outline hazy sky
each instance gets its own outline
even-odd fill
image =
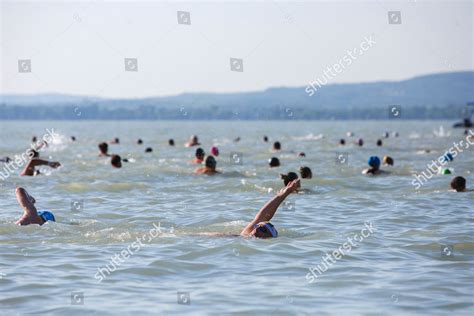
[[[43,2],[2,1],[1,14],[1,94],[59,93],[109,97],[141,97],[177,94],[185,92],[226,92],[263,90],[269,87],[286,86],[304,86],[322,76],[326,68],[341,60],[350,50],[357,49],[367,36],[371,36],[374,43],[340,73],[330,79],[329,83],[363,82],[382,80],[398,80],[431,73],[474,69],[473,54],[473,1],[428,1],[412,0],[408,1],[341,1],[282,2],[278,1],[250,2],[173,2]],[[125,71],[125,58],[138,58],[138,71]],[[389,24],[388,11],[401,11],[401,24]],[[230,58],[242,58],[243,72],[231,71]],[[19,73],[18,60],[31,60],[31,72]],[[178,23],[177,11],[190,12],[190,25]]]

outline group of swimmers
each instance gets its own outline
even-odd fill
[[[278,233],[270,221],[283,201],[292,193],[297,191],[301,187],[300,178],[296,172],[290,172],[286,174],[279,174],[285,186],[259,210],[255,217],[241,232],[241,236],[262,238],[277,237]],[[19,204],[23,209],[23,214],[16,224],[21,225],[37,224],[42,225],[48,221],[56,221],[53,213],[49,211],[38,211],[35,206],[36,201],[24,188],[18,187],[16,191],[16,197]],[[196,169],[193,173],[211,175],[222,173],[216,169],[217,163],[215,157],[219,156],[219,149],[214,145],[210,150],[211,154],[206,157],[205,151],[200,147],[195,150],[195,157],[190,163],[197,164],[204,164],[204,166]],[[49,145],[45,141],[38,146],[28,150],[29,160],[20,175],[25,176],[34,176],[40,174],[36,166],[48,166],[52,168],[57,168],[62,165],[56,161],[49,161],[40,159],[38,150]],[[368,175],[379,175],[387,172],[380,169],[381,164],[394,166],[394,159],[389,156],[384,156],[382,161],[376,156],[371,156],[368,161],[369,168],[361,173]],[[127,158],[123,159],[117,154],[109,154],[109,144],[106,142],[102,142],[98,145],[100,157],[110,157],[111,165],[115,168],[122,168],[122,162],[128,162]],[[451,188],[458,192],[474,191],[466,189],[466,179],[458,175],[450,183]],[[302,179],[312,179],[312,173],[308,166],[303,166],[298,170]],[[185,147],[195,147],[201,145],[197,136],[193,134],[185,144]],[[277,157],[270,157],[268,164],[270,168],[280,167],[280,162]],[[281,151],[281,143],[277,141],[273,143],[273,152]],[[7,163],[12,160],[8,157],[0,158],[0,162]],[[355,143],[359,146],[363,146],[363,139],[358,139]],[[120,144],[119,138],[115,138],[110,144]],[[175,146],[174,140],[170,139],[167,143],[171,146]],[[340,145],[345,145],[345,139],[340,139]],[[152,148],[148,147],[145,151],[147,153],[152,152]],[[262,141],[269,142],[268,137],[264,136]],[[305,153],[301,152],[297,156],[306,157]],[[382,141],[378,140],[376,145],[381,147]],[[143,141],[138,139],[137,144],[142,145]],[[73,135],[70,140],[77,141]],[[348,133],[349,138],[354,135]],[[384,137],[389,137],[387,132]],[[37,141],[33,136],[33,142]],[[234,140],[239,141],[240,137]],[[398,138],[398,133],[394,134]]]

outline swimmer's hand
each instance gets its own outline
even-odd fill
[[[49,162],[48,165],[49,166],[53,168],[57,168],[62,165],[58,162]]]
[[[300,186],[300,179],[296,179],[296,180],[291,181],[287,186],[279,191],[279,195],[283,195],[285,196],[297,191]]]

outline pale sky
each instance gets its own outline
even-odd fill
[[[119,98],[173,95],[188,92],[234,92],[263,90],[270,87],[295,86],[305,87],[308,83],[323,75],[324,70],[343,58],[349,50],[359,47],[366,36],[371,36],[375,43],[328,83],[349,83],[385,80],[401,80],[424,74],[474,69],[473,54],[473,1],[434,1],[407,0],[403,1],[340,1],[283,2],[277,1],[216,2],[132,1],[113,2],[1,1],[1,94],[57,93]],[[230,71],[230,57],[243,59],[243,72]],[[138,58],[138,71],[125,71],[125,58]],[[401,11],[401,24],[389,24],[388,11]],[[31,72],[19,73],[18,60],[31,60]],[[190,25],[178,23],[177,11],[190,12]]]

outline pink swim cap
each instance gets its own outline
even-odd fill
[[[215,146],[211,147],[211,151],[210,149],[212,155],[217,157],[219,155],[219,151],[217,147]]]

